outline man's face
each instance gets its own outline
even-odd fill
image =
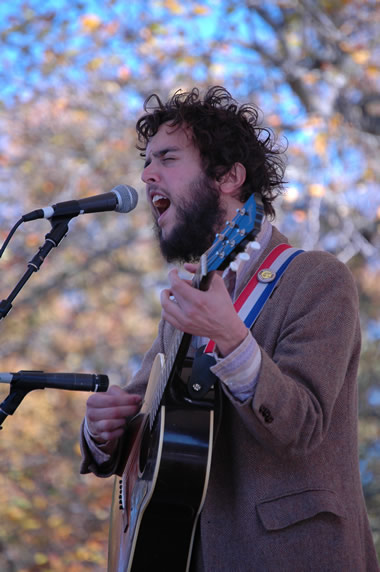
[[[187,261],[197,259],[211,244],[215,234],[223,224],[225,213],[220,204],[220,193],[215,183],[207,178],[203,172],[199,150],[193,144],[189,130],[181,128],[174,129],[167,124],[163,124],[149,142],[146,152],[146,162],[141,178],[146,184],[147,197],[151,205],[161,249],[166,259],[170,261],[176,260]]]

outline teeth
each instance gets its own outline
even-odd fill
[[[160,194],[155,194],[152,198],[152,202],[154,207],[159,215],[162,215],[170,206],[170,200],[166,197]]]
[[[152,200],[153,204],[155,204],[162,200],[167,200],[167,198],[161,195],[157,194],[155,195],[154,196]]]

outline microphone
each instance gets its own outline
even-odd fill
[[[69,373],[45,373],[42,371],[20,371],[15,373],[0,372],[0,383],[10,383],[16,389],[22,389],[26,390],[50,388],[79,391],[106,392],[108,388],[109,380],[107,375],[97,374]]]
[[[138,200],[138,196],[137,192],[134,188],[127,185],[118,185],[109,192],[77,200],[72,200],[61,202],[51,206],[35,210],[22,216],[21,220],[25,222],[43,218],[49,219],[55,216],[69,216],[74,217],[82,214],[109,211],[114,211],[122,213],[128,213],[136,207]]]

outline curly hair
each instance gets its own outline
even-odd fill
[[[285,166],[283,154],[284,150],[276,146],[275,137],[269,128],[260,127],[258,123],[259,111],[253,105],[247,104],[239,106],[226,89],[220,86],[210,87],[202,99],[196,87],[189,92],[178,91],[164,104],[157,94],[152,94],[145,100],[144,109],[146,113],[137,121],[136,128],[138,136],[138,147],[144,157],[148,141],[155,135],[162,124],[167,122],[174,127],[186,126],[191,128],[193,141],[200,152],[203,167],[206,175],[215,180],[220,180],[237,161],[243,164],[246,170],[246,179],[240,190],[239,200],[244,203],[252,193],[257,193],[261,197],[266,215],[273,219],[276,215],[272,204],[275,198],[283,191]]]

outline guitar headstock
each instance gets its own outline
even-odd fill
[[[224,270],[241,253],[250,245],[255,249],[255,244],[259,247],[258,243],[254,242],[260,230],[264,212],[262,203],[260,198],[251,195],[244,205],[238,210],[236,215],[232,221],[227,221],[224,230],[217,234],[213,244],[207,252],[201,257],[200,266],[200,276],[202,279],[211,272],[217,270]]]

